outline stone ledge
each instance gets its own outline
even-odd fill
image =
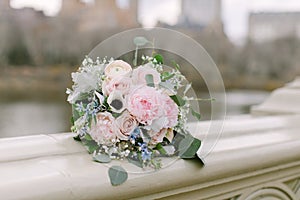
[[[189,199],[200,198],[224,199],[233,195],[242,195],[249,191],[252,187],[267,184],[271,185],[276,182],[280,182],[285,178],[300,177],[300,134],[300,124],[294,122],[299,122],[300,115],[293,116],[282,116],[258,118],[231,119],[225,122],[224,133],[213,152],[205,158],[205,166],[201,167],[199,162],[183,160],[179,159],[172,165],[154,173],[129,174],[129,180],[120,186],[114,187],[110,185],[107,173],[108,168],[103,164],[93,162],[91,157],[82,146],[72,139],[72,134],[58,134],[4,139],[0,140],[1,147],[0,178],[0,195],[6,199],[126,199],[130,198],[145,199]],[[261,129],[257,129],[264,121],[275,126],[266,125]],[[208,122],[203,122],[203,127],[207,126]],[[8,151],[16,151],[17,155]]]
[[[300,77],[298,77],[292,82],[287,84],[282,88],[277,89],[271,93],[271,94],[267,99],[267,100],[260,105],[251,107],[251,113],[254,115],[272,115],[293,114],[300,114]]]

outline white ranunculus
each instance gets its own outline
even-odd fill
[[[123,75],[131,71],[132,71],[132,67],[127,63],[121,60],[115,60],[107,65],[104,70],[105,75],[109,78],[117,77],[118,76]]]

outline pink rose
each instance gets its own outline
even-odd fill
[[[110,79],[111,78],[126,74],[127,73],[131,71],[132,71],[132,67],[127,63],[121,60],[115,60],[107,65],[104,70],[105,75]]]
[[[155,85],[159,84],[161,82],[160,75],[155,69],[146,64],[147,65],[140,66],[137,68],[133,70],[132,74],[133,84],[137,84],[138,85],[142,84],[143,85],[147,85],[147,83],[145,77],[149,74],[153,76],[153,81]]]
[[[178,116],[179,110],[177,105],[170,97],[165,94],[163,94],[163,100],[164,98],[163,104],[164,116],[167,118],[168,122],[165,128],[172,128],[177,124],[178,120]]]
[[[130,113],[141,123],[147,125],[151,125],[152,121],[153,120],[160,117],[163,113],[163,111],[161,108],[161,104],[163,101],[162,94],[154,88],[152,87],[144,86],[138,88],[131,91],[127,97],[127,108]]]
[[[116,136],[121,140],[128,140],[131,133],[138,125],[138,123],[136,119],[127,111],[124,111],[121,116],[118,117],[115,122],[116,122],[116,125],[119,130],[118,133],[120,133]]]
[[[95,123],[93,119],[92,121],[90,133],[91,136],[97,143],[102,144],[109,144],[113,143],[113,140],[116,139],[117,131],[118,130],[115,125],[114,122],[115,119],[114,118],[109,112],[99,112],[96,116],[97,121],[95,125]]]
[[[102,86],[102,91],[104,95],[108,95],[114,91],[117,90],[121,92],[123,94],[127,94],[129,91],[132,84],[132,80],[128,76],[124,75],[126,76],[118,76],[111,79],[112,80],[106,79],[104,80]]]
[[[162,129],[158,132],[154,132],[150,131],[149,134],[150,138],[151,136],[150,144],[153,144],[154,145],[162,142],[164,137],[166,137],[169,131],[173,131],[166,128],[164,128]]]

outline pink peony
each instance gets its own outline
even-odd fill
[[[124,111],[121,116],[118,117],[115,122],[116,122],[116,125],[119,130],[118,133],[120,133],[116,136],[121,140],[128,140],[131,133],[138,125],[138,123],[136,119],[127,111]]]
[[[151,125],[152,121],[153,120],[158,118],[163,115],[163,111],[161,108],[161,104],[163,101],[162,94],[158,91],[155,88],[146,86],[143,86],[136,89],[132,90],[129,94],[127,98],[127,108],[130,113],[141,123],[147,125]]]
[[[113,143],[113,139],[114,141],[118,132],[116,127],[114,123],[114,117],[108,112],[99,112],[96,116],[97,121],[95,125],[95,123],[93,119],[92,121],[90,133],[91,136],[97,143],[102,144],[109,144]]]
[[[155,69],[147,65],[142,65],[144,66],[139,66],[139,67],[133,70],[132,75],[133,83],[139,85],[147,85],[147,83],[145,77],[149,74],[153,76],[153,81],[155,85],[159,84],[161,82],[160,75]]]
[[[178,120],[178,116],[179,110],[177,105],[170,97],[165,94],[163,94],[163,100],[164,98],[163,104],[164,116],[167,118],[168,122],[165,128],[172,128],[177,124]]]
[[[116,90],[121,92],[123,94],[127,94],[129,91],[132,84],[132,81],[129,77],[125,75],[126,76],[118,76],[111,79],[112,80],[106,79],[104,80],[102,86],[102,91],[104,95],[108,95],[114,91]]]

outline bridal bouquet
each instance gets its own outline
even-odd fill
[[[196,153],[200,146],[201,142],[189,133],[186,126],[189,112],[199,120],[200,114],[193,110],[190,105],[190,101],[194,98],[186,96],[187,92],[191,87],[191,84],[184,84],[185,77],[180,72],[177,64],[172,68],[165,69],[163,65],[163,57],[157,53],[152,56],[142,56],[143,63],[139,66],[134,67],[122,60],[107,59],[107,58],[93,60],[89,57],[86,57],[78,71],[72,74],[72,79],[74,83],[72,89],[67,89],[68,97],[68,101],[72,106],[73,115],[72,120],[73,125],[71,131],[78,134],[74,139],[81,141],[83,145],[87,148],[88,152],[92,154],[95,161],[103,163],[108,163],[114,160],[123,160],[122,162],[128,161],[142,168],[151,168],[158,169],[162,167],[161,158],[175,156],[186,159],[196,157]],[[110,179],[112,185],[118,185],[127,180],[128,175],[126,171],[122,166],[115,165],[110,167],[108,172]],[[179,88],[183,91],[181,96],[179,93]]]

